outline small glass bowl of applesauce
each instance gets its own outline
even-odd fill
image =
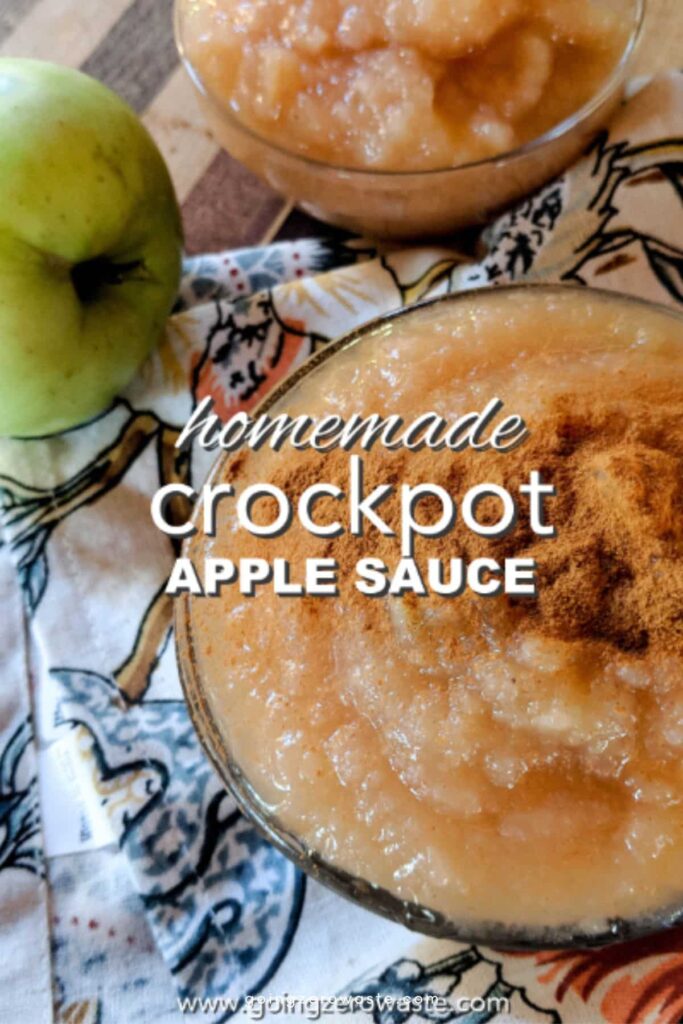
[[[276,190],[316,217],[349,230],[380,238],[410,238],[442,235],[464,226],[479,224],[557,175],[587,147],[621,101],[627,67],[641,31],[645,0],[475,0],[455,4],[447,0],[334,0],[176,0],[176,37],[180,53],[198,91],[207,120],[219,144]]]
[[[680,922],[683,916],[683,632],[680,619],[683,565],[683,315],[638,300],[585,288],[530,285],[458,294],[383,318],[326,347],[286,381],[252,416],[365,417],[399,415],[406,424],[437,414],[450,423],[498,398],[529,430],[524,442],[505,452],[424,444],[409,450],[374,445],[364,453],[364,494],[391,480],[396,492],[376,508],[396,537],[367,524],[362,537],[347,528],[348,463],[357,446],[322,452],[285,445],[222,453],[208,482],[235,488],[216,510],[215,536],[204,535],[201,499],[183,552],[204,580],[208,560],[289,559],[292,583],[305,579],[305,558],[325,556],[339,565],[337,594],[282,597],[265,578],[250,597],[231,581],[215,597],[181,594],[175,602],[177,656],[188,706],[203,745],[237,801],[280,851],[321,882],[364,906],[423,933],[510,948],[585,946],[623,940]],[[413,557],[430,583],[426,595],[402,588],[370,598],[357,590],[358,559],[377,558],[393,574],[400,557],[400,485],[428,482],[455,496],[458,511],[447,530],[417,536]],[[480,538],[465,525],[464,494],[492,480],[514,495],[536,469],[556,488],[543,513],[555,535],[533,529],[531,507],[521,502],[511,531]],[[277,537],[255,536],[237,526],[235,501],[254,483],[281,488],[294,507],[314,480],[339,490],[315,502],[316,523],[342,523],[325,536],[313,537],[296,517]],[[512,558],[533,557],[537,566],[537,593],[525,598],[435,589],[430,563]],[[252,513],[270,524],[278,515],[261,497]],[[420,523],[436,522],[439,510],[425,501]],[[481,502],[481,523],[497,521],[498,511]]]

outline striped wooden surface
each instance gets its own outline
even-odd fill
[[[53,60],[83,69],[113,87],[138,111],[157,140],[169,164],[183,208],[189,251],[196,252],[252,244],[264,240],[327,231],[297,211],[290,211],[283,200],[218,148],[203,124],[190,83],[178,62],[172,35],[172,0],[0,0],[0,55],[25,56]],[[644,73],[680,65],[683,48],[683,0],[650,0],[645,35],[634,70]]]

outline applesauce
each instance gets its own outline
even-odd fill
[[[261,137],[289,151],[333,166],[368,170],[417,171],[458,166],[511,151],[540,136],[587,104],[597,93],[619,63],[631,31],[628,16],[609,0],[425,0],[198,0],[181,0],[184,48],[207,91],[231,109],[238,119]]]
[[[249,599],[228,585],[217,598],[189,598],[180,617],[181,665],[190,635],[192,671],[222,746],[254,792],[258,807],[324,861],[403,900],[436,911],[465,931],[481,921],[534,929],[568,926],[597,935],[612,918],[636,919],[675,903],[683,886],[683,516],[683,320],[654,306],[581,289],[525,288],[472,294],[430,304],[383,323],[303,376],[268,412],[315,416],[398,412],[406,421],[433,410],[449,419],[481,407],[494,395],[526,420],[530,436],[512,451],[389,451],[379,446],[364,454],[367,492],[380,482],[435,482],[457,495],[486,480],[514,490],[533,467],[557,488],[546,509],[557,535],[541,538],[531,531],[524,506],[514,529],[496,539],[474,536],[459,521],[446,537],[418,537],[414,556],[419,565],[431,557],[530,555],[539,566],[536,598],[413,596],[367,598],[354,587],[353,563],[372,554],[390,563],[399,559],[399,541],[368,527],[364,536],[313,537],[296,522],[278,539],[256,538],[239,531],[229,501],[220,507],[215,538],[194,536],[186,551],[199,567],[205,557],[287,557],[296,576],[305,557],[330,556],[341,566],[337,597],[284,599],[264,585]],[[269,480],[296,498],[313,479],[344,483],[349,452],[294,451],[286,446],[225,456],[214,480],[240,486]],[[340,512],[332,497],[317,502],[316,519],[333,522]],[[388,522],[398,512],[391,498],[381,506]],[[274,515],[267,499],[258,504],[265,523]]]

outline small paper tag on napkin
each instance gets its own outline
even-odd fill
[[[93,788],[86,764],[76,748],[77,738],[72,733],[59,739],[39,751],[38,757],[44,843],[45,851],[49,858],[97,849],[113,844],[115,838],[99,796]]]

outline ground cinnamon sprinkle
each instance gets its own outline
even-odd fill
[[[372,451],[364,456],[367,491],[381,482],[412,483],[427,481],[442,485],[457,498],[477,483],[496,482],[515,494],[534,469],[556,487],[557,497],[547,502],[548,518],[556,528],[556,538],[537,538],[530,529],[524,498],[518,526],[501,541],[476,537],[460,523],[443,539],[417,539],[416,559],[422,566],[427,558],[534,557],[538,562],[539,599],[499,602],[515,625],[553,638],[600,641],[623,652],[683,654],[683,397],[678,384],[650,383],[623,395],[618,379],[593,391],[564,395],[548,405],[541,420],[531,425],[531,438],[516,451],[504,454]],[[290,559],[294,568],[307,557],[335,557],[339,563],[343,602],[361,605],[366,628],[382,628],[383,616],[377,603],[358,593],[353,586],[355,565],[361,557],[378,557],[393,565],[400,558],[398,542],[370,528],[363,539],[346,534],[333,540],[317,539],[296,525],[277,542],[277,554]],[[349,454],[337,451],[328,454],[283,452],[273,482],[294,499],[313,483],[324,479],[345,487]],[[340,517],[338,502],[324,498],[316,508],[316,518],[323,523]],[[456,615],[481,616],[482,599],[460,597]],[[381,506],[382,518],[396,528],[399,510],[398,500],[391,499]],[[426,524],[440,512],[423,501],[417,514]],[[498,508],[479,505],[479,520],[498,518]],[[253,541],[262,557],[273,557],[274,546]],[[318,614],[324,602],[306,600],[308,614]]]
[[[289,414],[400,415],[409,420],[432,409],[450,421],[499,395],[508,413],[523,416],[529,436],[514,452],[389,452],[379,447],[364,456],[364,496],[387,482],[399,490],[376,510],[397,532],[402,520],[401,484],[438,484],[454,498],[458,517],[446,536],[416,538],[414,553],[428,593],[372,598],[358,591],[358,561],[374,557],[394,576],[401,559],[401,537],[385,537],[367,522],[361,539],[350,534],[350,499],[328,498],[314,505],[313,520],[341,521],[343,534],[317,539],[301,526],[295,507],[305,487],[326,481],[349,493],[349,452],[249,451],[235,473],[227,465],[218,476],[241,496],[247,487],[270,481],[286,493],[295,510],[292,526],[277,538],[255,538],[239,526],[233,496],[220,505],[217,537],[198,536],[190,550],[199,575],[211,579],[209,559],[266,559],[282,577],[282,558],[291,564],[290,583],[307,585],[305,560],[332,556],[339,564],[340,596],[282,598],[268,581],[248,600],[238,582],[226,583],[217,599],[192,598],[192,643],[214,721],[252,788],[289,831],[326,861],[457,921],[498,921],[594,929],[620,918],[631,921],[681,903],[683,864],[683,377],[681,321],[662,312],[582,290],[494,291],[416,313],[401,326],[337,354],[274,409]],[[481,557],[536,560],[539,592],[535,597],[479,597],[469,581],[458,597],[436,594],[434,569],[442,567],[441,585],[460,581],[462,567]],[[496,483],[518,501],[518,520],[504,538],[478,537],[463,518],[463,500],[473,486]],[[518,492],[535,471],[557,491],[543,502],[554,538],[533,532],[527,499]],[[442,518],[442,501],[418,503],[416,518],[432,523]],[[479,503],[475,518],[500,523],[500,499]],[[251,513],[272,524],[276,510],[258,500]]]

